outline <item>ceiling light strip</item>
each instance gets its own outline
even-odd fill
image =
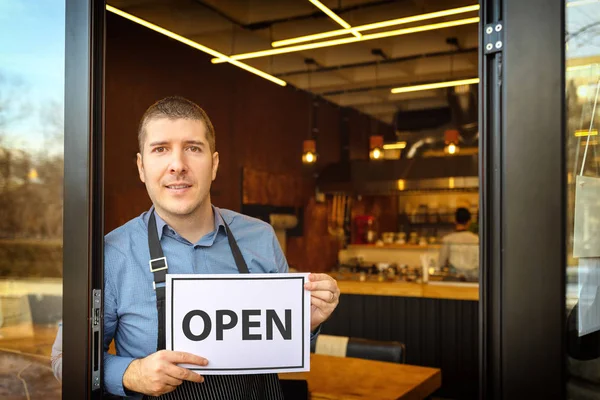
[[[118,15],[131,21],[178,41],[196,49],[216,57],[224,62],[228,62],[240,68],[257,75],[272,82],[282,86],[287,86],[286,82],[282,80],[257,69],[248,65],[235,60],[219,52],[177,34],[159,26],[142,19],[109,5],[106,5],[106,10]]]
[[[441,82],[411,86],[401,87],[391,89],[391,93],[395,94],[402,93],[419,91],[450,87],[462,85],[476,84],[479,83],[479,78],[469,78],[471,79],[466,79],[451,81]]]
[[[464,19],[451,21],[389,31],[365,35],[360,38],[353,37],[338,39],[315,43],[292,46],[283,48],[271,49],[253,52],[234,55],[228,57],[233,60],[239,60],[255,58],[275,55],[333,46],[338,45],[365,41],[389,37],[409,34],[445,28],[477,23],[479,23],[479,17],[475,17]],[[214,63],[228,62],[221,58],[215,58],[210,61]]]
[[[324,13],[337,23],[342,26],[346,30],[351,33],[356,37],[361,37],[362,35],[356,30],[352,29],[351,25],[344,20],[323,4],[318,0],[308,0],[318,8]]]
[[[437,18],[471,12],[479,10],[480,6],[478,5],[473,5],[423,14],[407,17],[352,27],[351,29],[346,29],[336,30],[298,37],[273,42],[271,47],[280,47],[309,41],[313,41],[353,33],[354,31],[359,32],[399,25]]]
[[[398,150],[405,149],[407,144],[406,142],[395,142],[397,143],[384,144],[383,147],[384,150]]]

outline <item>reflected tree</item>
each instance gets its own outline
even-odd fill
[[[24,93],[22,85],[18,80],[8,79],[0,73],[0,238],[58,239],[62,237],[63,190],[64,158],[63,150],[64,130],[62,105],[57,102],[46,102],[37,107],[31,106],[28,100],[19,100],[19,93]],[[19,148],[11,147],[10,139],[15,135],[10,133],[15,125],[24,122],[31,129],[37,129],[30,135],[38,143],[30,148]]]

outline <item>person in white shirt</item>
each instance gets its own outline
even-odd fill
[[[62,347],[62,320],[58,326],[58,330],[56,338],[52,348],[51,359],[51,364],[54,375],[59,382],[62,382],[62,352],[63,354]]]
[[[471,220],[471,214],[467,208],[458,208],[455,215],[456,231],[445,236],[442,240],[442,245],[439,255],[438,264],[440,268],[448,266],[450,270],[469,279],[477,279],[479,274],[479,237],[468,230]]]

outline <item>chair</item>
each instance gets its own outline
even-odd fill
[[[311,397],[309,395],[308,384],[306,380],[292,379],[294,380],[286,379],[281,379],[280,382],[283,394],[285,400],[307,400]]]
[[[405,344],[395,341],[380,341],[357,338],[353,338],[342,336],[336,336],[320,334],[315,343],[311,344],[311,352],[318,354],[323,354],[335,356],[359,358],[380,361],[399,363],[405,363]]]

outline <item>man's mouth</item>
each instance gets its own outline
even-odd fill
[[[191,185],[187,184],[176,184],[172,185],[168,185],[166,186],[167,188],[177,190],[182,189],[186,189],[191,187]]]

